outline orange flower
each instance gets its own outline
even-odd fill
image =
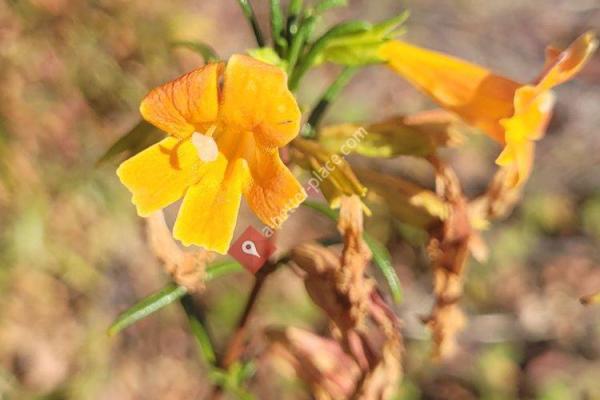
[[[515,187],[527,181],[533,162],[534,142],[544,136],[545,130],[551,115],[554,103],[553,87],[570,79],[582,68],[597,46],[597,40],[590,31],[580,37],[562,52],[552,48],[548,48],[546,64],[541,77],[531,84],[522,84],[495,74],[480,66],[436,52],[411,45],[401,41],[389,41],[380,48],[380,56],[389,63],[390,67],[414,85],[429,95],[441,106],[461,116],[467,122],[479,128],[506,146],[496,161],[499,165],[515,170]]]
[[[174,228],[174,236],[185,245],[195,244],[222,253],[227,251],[232,238],[242,194],[253,211],[267,225],[276,229],[287,217],[288,212],[304,200],[305,194],[300,184],[279,158],[278,149],[291,141],[299,132],[300,111],[294,98],[287,86],[287,77],[281,69],[242,55],[233,55],[227,63],[212,63],[152,90],[141,103],[140,111],[144,119],[168,133],[168,137],[122,163],[117,171],[120,180],[133,194],[132,200],[140,216],[146,216],[184,197]]]

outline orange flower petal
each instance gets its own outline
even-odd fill
[[[499,119],[511,116],[513,109],[513,96],[520,84],[506,78],[492,73],[483,67],[437,52],[413,46],[401,41],[389,41],[380,48],[380,56],[388,62],[391,68],[418,88],[428,94],[441,106],[458,114],[467,122],[480,128],[497,140],[503,141],[504,137],[502,128],[498,124]]]
[[[250,131],[255,133],[256,140],[266,147],[281,147],[290,142],[299,132],[300,112],[294,97],[287,87],[287,76],[281,69],[246,56],[233,55],[228,62],[225,72],[221,114],[222,121],[230,127],[235,127],[239,132]]]
[[[243,187],[247,179],[247,166],[243,160],[238,160],[231,165],[221,154],[216,161],[207,164],[208,168],[198,183],[190,187],[184,198],[173,231],[174,237],[187,246],[194,244],[223,254],[227,252],[231,241],[236,223]]]
[[[544,91],[569,80],[580,71],[595,50],[598,46],[598,41],[592,32],[587,32],[574,41],[569,47],[560,53],[555,49],[547,49],[547,61],[542,76],[537,85],[538,91]]]
[[[165,207],[181,198],[187,188],[196,181],[203,167],[199,159],[195,147],[188,141],[180,141],[174,138],[169,137],[152,146],[123,162],[116,171],[122,183],[133,193],[132,202],[137,206],[137,211],[140,216],[147,216],[153,212]]]
[[[203,132],[208,126],[216,121],[218,113],[218,78],[223,64],[216,63],[207,65],[182,76],[153,90],[145,97],[140,106],[140,111],[144,119],[173,136],[180,138],[187,138],[195,131]]]
[[[245,197],[250,207],[254,212],[264,223],[272,228],[278,228],[287,218],[289,211],[297,207],[306,197],[306,193],[298,181],[281,160],[276,149],[268,151],[258,151],[255,158],[250,164],[250,170],[252,177],[252,181],[245,190]]]
[[[505,137],[506,147],[495,162],[504,167],[514,164],[517,168],[515,185],[520,185],[526,181],[530,174],[533,161],[533,152],[534,146],[532,142],[541,138],[545,133],[547,125],[550,119],[555,99],[554,94],[550,91],[538,93],[536,87],[527,85],[517,90],[515,97],[515,112],[513,116],[499,121],[505,130]]]
[[[534,157],[535,142],[528,140],[508,140],[507,144],[495,162],[505,168],[514,169],[514,182],[512,182],[512,187],[518,187],[523,185],[527,181],[532,169]]]

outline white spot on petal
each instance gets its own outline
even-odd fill
[[[194,132],[191,137],[191,141],[195,148],[200,159],[205,162],[211,162],[217,159],[219,151],[217,145],[215,141],[212,137],[196,132]]]
[[[543,97],[541,102],[539,103],[538,107],[541,113],[549,113],[552,109],[554,107],[555,101],[555,97],[553,93],[554,92],[549,91],[541,96],[543,96]]]

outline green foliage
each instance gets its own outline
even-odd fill
[[[209,377],[214,384],[220,386],[240,400],[251,400],[255,398],[243,388],[244,383],[255,373],[255,367],[253,363],[244,363],[236,362],[227,370],[216,368],[212,368],[209,373]]]
[[[293,73],[290,79],[290,88],[295,89],[304,75],[311,67],[327,62],[351,66],[360,66],[381,61],[377,55],[377,52],[382,43],[399,34],[398,28],[406,19],[408,14],[404,13],[398,16],[374,25],[368,22],[359,20],[342,22],[332,27],[314,42],[303,57],[297,68]]]
[[[393,267],[391,256],[385,246],[372,236],[365,232],[363,238],[373,255],[373,260],[375,264],[381,271],[387,283],[393,298],[397,304],[401,303],[403,298],[402,291],[399,279]],[[316,211],[334,221],[337,221],[339,214],[338,212],[330,208],[327,204],[308,200],[301,204]]]
[[[259,47],[263,47],[265,44],[264,36],[261,30],[257,20],[256,16],[252,7],[248,0],[237,0],[246,18],[250,24],[252,29],[255,36],[256,41]]]
[[[261,48],[258,48],[246,50],[248,54],[256,59],[269,64],[274,65],[285,70],[287,69],[287,62],[284,58],[283,60],[274,49],[270,47],[265,47]]]
[[[221,262],[216,262],[210,265],[206,270],[206,274],[205,278],[207,282],[208,281],[222,277],[231,273],[243,271],[243,268],[237,261],[226,260]]]
[[[321,0],[316,6],[314,10],[315,14],[320,14],[325,12],[331,9],[336,8],[343,7],[347,5],[347,0]]]
[[[285,54],[288,45],[285,39],[284,34],[284,20],[280,2],[280,0],[270,0],[271,29],[273,43],[279,54]]]
[[[216,61],[219,61],[219,57],[216,52],[212,47],[205,43],[198,41],[176,41],[172,43],[173,48],[181,47],[186,48],[193,51],[198,54],[202,57],[205,63]]]
[[[171,283],[170,283],[158,292],[150,295],[146,297],[119,315],[115,321],[108,330],[108,334],[112,336],[124,329],[181,298],[187,294],[187,288]],[[208,281],[221,277],[227,274],[241,271],[242,267],[239,263],[232,261],[225,261],[216,263],[207,266],[205,280]],[[204,339],[197,337],[200,344],[204,343]],[[209,354],[205,353],[207,359],[211,358]],[[202,336],[201,332],[197,334]]]
[[[352,66],[357,66],[381,62],[378,53],[379,47],[386,41],[402,33],[398,29],[406,20],[408,13],[403,14],[377,24],[368,26],[366,29],[341,33],[329,39],[318,56],[314,60],[315,65],[326,62]]]
[[[373,260],[383,274],[388,285],[394,301],[397,304],[402,303],[403,295],[400,281],[392,264],[391,256],[386,247],[366,232],[364,234],[364,239],[371,251],[373,256]]]
[[[110,327],[107,332],[112,337],[124,329],[179,299],[187,293],[187,288],[170,283],[161,290],[143,299],[122,313]]]
[[[97,166],[115,159],[123,160],[134,155],[148,147],[156,143],[164,137],[164,134],[158,129],[152,125],[142,120],[136,124],[133,128],[119,139],[101,156],[97,162]]]

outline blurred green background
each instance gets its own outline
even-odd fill
[[[171,40],[201,40],[212,45],[222,58],[254,46],[250,31],[235,0],[4,0],[0,2],[0,399],[201,399],[210,389],[205,366],[199,361],[182,312],[175,304],[110,339],[104,332],[116,315],[136,300],[162,287],[169,280],[145,243],[142,224],[110,165],[95,168],[95,162],[107,147],[138,121],[138,103],[149,89],[200,65],[202,58],[187,49],[171,49]],[[430,339],[418,319],[431,308],[431,278],[421,245],[407,240],[397,226],[383,224],[384,216],[369,221],[370,228],[388,243],[404,288],[404,302],[398,309],[404,321],[406,377],[397,399],[600,399],[600,306],[582,307],[577,298],[600,289],[600,61],[597,55],[575,81],[558,89],[558,105],[547,136],[538,146],[537,163],[523,202],[508,219],[484,235],[492,253],[486,265],[470,262],[464,304],[471,321],[461,338],[461,353],[448,363],[434,364],[429,359]],[[407,40],[481,63],[519,81],[535,79],[542,66],[545,44],[564,45],[600,21],[600,4],[595,0],[525,0],[487,1],[469,0],[355,1],[346,9],[331,13],[328,23],[347,18],[384,19],[406,8],[412,13],[407,25]],[[429,108],[433,105],[388,70],[372,66],[359,74],[327,115],[330,122],[370,121]],[[251,331],[251,354],[259,353],[265,346],[259,330],[268,325],[296,325],[323,332],[327,322],[310,302],[298,277],[285,269],[275,275],[262,295]],[[246,297],[252,277],[241,273],[212,282],[199,298],[218,344],[223,345]],[[474,136],[463,147],[443,153],[457,169],[470,195],[480,193],[493,173],[498,148],[483,136]],[[287,222],[280,238],[280,250],[334,228],[327,220],[301,209]],[[259,399],[309,398],[297,383],[274,377],[259,367],[249,386]],[[300,91],[300,104],[307,109],[339,69],[326,66],[312,73]],[[400,159],[388,162],[388,168],[427,181],[430,172],[414,160]],[[263,25],[268,17],[267,1],[253,2]],[[253,217],[244,209],[237,229],[244,229]]]

